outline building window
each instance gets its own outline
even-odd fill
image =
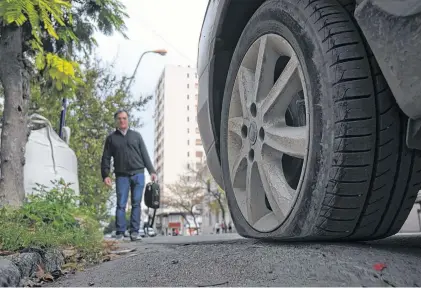
[[[187,133],[190,133],[190,131],[188,127],[187,129]]]
[[[189,94],[187,94],[187,99],[189,99]]]
[[[203,152],[199,151],[196,151],[196,157],[201,158],[203,157]]]
[[[190,169],[190,164],[187,164],[187,169]],[[189,182],[189,178],[188,176],[188,180]]]
[[[189,105],[187,105],[187,111],[189,111]]]
[[[189,117],[187,117],[187,122],[189,122]]]
[[[197,162],[196,164],[196,168],[197,170],[201,170],[203,166],[201,162]]]
[[[199,134],[200,134],[199,128],[196,128],[196,133]]]
[[[198,83],[195,83],[195,88],[198,88]]]
[[[188,89],[190,87],[188,83],[187,86]]]
[[[187,141],[187,145],[190,145],[190,141],[188,139]]]
[[[201,139],[196,139],[196,145],[202,145],[202,143]]]
[[[187,157],[190,157],[190,153],[188,151],[187,153]]]
[[[189,78],[189,73],[187,73],[187,78]]]

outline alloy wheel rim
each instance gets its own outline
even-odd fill
[[[228,159],[231,183],[237,203],[243,215],[249,224],[256,230],[262,232],[269,232],[280,226],[288,216],[295,204],[302,182],[307,160],[309,138],[308,111],[307,98],[303,73],[297,56],[294,50],[287,40],[277,34],[268,34],[261,37],[251,45],[242,61],[235,81],[229,109],[228,130]]]

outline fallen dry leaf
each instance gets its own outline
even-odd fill
[[[105,240],[102,242],[102,246],[105,251],[113,251],[118,249],[119,248],[118,246],[118,242],[114,240]]]
[[[43,268],[39,265],[37,265],[37,271],[35,275],[36,275],[36,278],[40,279],[44,279],[43,278],[45,274],[45,272]]]
[[[43,276],[42,280],[44,281],[48,281],[50,282],[54,281],[54,277],[49,273],[47,273]]]
[[[78,264],[74,262],[70,262],[68,263],[64,263],[66,264],[62,265],[62,269],[77,269],[78,265]]]
[[[109,253],[114,254],[121,255],[136,251],[138,249],[134,248],[132,249],[125,249],[117,251],[112,251]]]
[[[69,258],[70,258],[76,255],[77,254],[77,250],[74,248],[68,248],[70,249],[65,249],[62,251],[64,256],[66,259]]]
[[[119,255],[113,254],[107,254],[109,255],[105,255],[102,260],[104,262],[108,262],[116,259],[119,258]]]
[[[0,256],[8,256],[13,254],[16,252],[13,252],[5,250],[0,250]]]

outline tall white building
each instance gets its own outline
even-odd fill
[[[155,120],[155,148],[154,159],[155,165],[161,184],[163,184],[162,198],[165,199],[165,195],[168,190],[164,186],[177,182],[180,176],[187,172],[189,166],[203,163],[204,152],[197,123],[198,81],[196,68],[169,65],[165,67],[156,87]]]

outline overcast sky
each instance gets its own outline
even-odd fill
[[[189,65],[196,68],[197,51],[199,35],[208,0],[121,0],[126,6],[130,18],[126,21],[128,40],[119,35],[108,37],[101,35],[97,36],[98,44],[97,53],[99,58],[110,63],[114,61],[117,75],[131,75],[142,52],[162,48],[167,49],[168,53],[165,57],[154,54],[148,54],[143,58],[131,89],[135,96],[153,94],[158,79],[166,64]],[[144,126],[140,131],[146,143],[151,157],[153,157],[154,139],[154,123],[152,118],[154,103],[153,100],[142,115]]]

